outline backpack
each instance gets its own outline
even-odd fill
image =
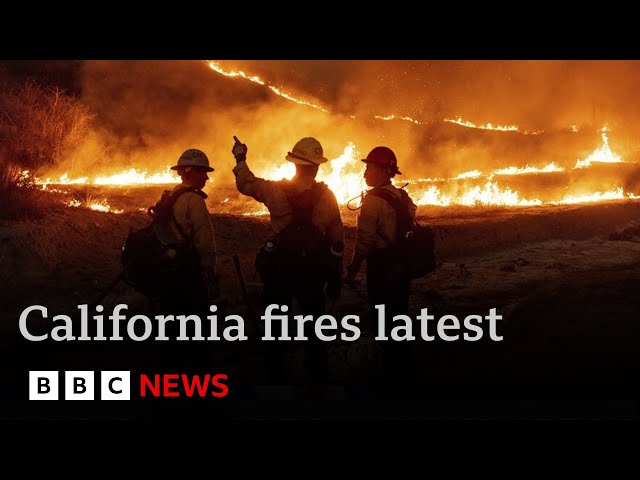
[[[287,280],[291,282],[305,281],[311,279],[326,279],[330,266],[330,254],[328,241],[325,236],[312,222],[313,211],[321,196],[327,188],[324,183],[318,182],[311,188],[299,193],[287,193],[287,199],[292,210],[292,220],[286,227],[275,236],[267,241],[256,257],[256,269],[264,281],[275,280]]]
[[[396,262],[402,266],[409,278],[414,279],[423,277],[434,270],[436,265],[434,241],[435,237],[434,230],[430,227],[419,224],[408,212],[409,196],[404,190],[400,190],[402,196],[399,200],[394,194],[384,189],[374,188],[367,193],[386,200],[394,209],[396,213],[396,241],[390,248],[389,261]]]
[[[157,232],[158,226],[165,226],[174,218],[173,207],[179,196],[188,191],[199,192],[192,188],[180,187],[173,191],[165,190],[160,200],[153,206],[148,208],[148,214],[152,217],[152,221],[144,227],[129,233],[122,248],[121,261],[123,268],[123,279],[137,291],[147,296],[156,298],[170,292],[176,286],[182,285],[199,270],[199,257],[191,239],[183,231],[176,220],[175,223],[181,235],[187,241],[179,242],[163,243],[158,236]]]

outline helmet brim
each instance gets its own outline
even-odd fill
[[[304,165],[317,165],[325,163],[329,160],[325,157],[321,157],[315,161],[306,159],[296,155],[289,151],[285,158],[286,160],[291,162],[295,164]]]
[[[216,171],[213,169],[215,168],[198,165],[176,165],[169,168],[172,170],[178,170],[181,168],[185,168],[187,167],[204,169],[207,172],[211,172]]]
[[[368,163],[372,163],[376,165],[380,165],[367,159],[361,159],[361,161],[368,164]],[[398,175],[402,175],[402,172],[396,167],[394,172],[393,173]]]

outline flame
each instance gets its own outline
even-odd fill
[[[301,105],[305,105],[329,114],[327,109],[315,103],[295,97],[281,88],[272,85],[258,76],[248,74],[241,70],[230,70],[224,69],[217,61],[211,60],[206,61],[209,68],[217,73],[227,77],[239,77],[259,85],[269,88],[272,92],[281,97]],[[500,131],[519,131],[518,127],[514,125],[507,125],[503,126],[490,123],[482,125],[478,125],[468,121],[464,121],[461,117],[454,119],[445,119],[444,121],[458,124],[462,126],[480,129]],[[428,123],[403,115],[390,114],[385,116],[380,115],[376,115],[372,118],[385,121],[401,120],[424,126]],[[537,135],[544,132],[543,130],[530,132],[528,131],[520,132],[526,135]],[[355,119],[355,115],[351,114],[349,116]]]
[[[418,205],[431,205],[448,206],[454,204],[470,206],[530,206],[543,204],[539,199],[529,200],[520,198],[519,194],[508,188],[501,189],[498,184],[488,180],[483,186],[476,186],[471,188],[458,197],[454,198],[442,194],[437,186],[430,186],[415,203]]]
[[[344,149],[343,153],[322,166],[319,171],[317,176],[317,180],[326,183],[336,197],[338,203],[345,204],[352,198],[358,195],[367,189],[366,184],[363,177],[364,165],[357,160],[355,143],[350,142]],[[287,162],[263,174],[263,177],[270,180],[291,179],[295,174],[295,166],[292,162]],[[324,168],[331,169],[327,172]]]
[[[442,195],[438,187],[434,186],[430,186],[427,190],[423,192],[421,197],[416,199],[414,203],[417,205],[431,205],[448,206],[452,204],[453,202],[450,196]]]
[[[180,179],[168,166],[166,171],[161,173],[148,174],[147,170],[141,171],[134,168],[124,172],[105,177],[98,177],[92,182],[97,185],[121,185],[144,184],[163,184],[180,183]]]
[[[70,178],[66,172],[57,178],[46,177],[46,179],[34,178],[34,183],[42,186],[44,191],[48,185],[65,185],[82,184],[105,185],[132,185],[155,184],[166,184],[181,183],[179,178],[168,166],[165,172],[149,174],[145,169],[141,171],[134,168],[115,174],[108,176],[99,176],[92,179],[88,177]],[[25,174],[28,175],[28,171],[24,171]]]
[[[417,120],[407,116],[397,116],[393,114],[385,116],[383,116],[376,115],[374,118],[386,121],[396,120],[402,120],[411,122],[417,124],[422,125],[426,125],[426,123]]]
[[[124,210],[120,209],[113,209],[109,204],[106,199],[88,199],[84,202],[77,199],[75,199],[66,203],[67,206],[72,207],[80,207],[84,204],[85,207],[89,209],[106,213],[122,214]]]
[[[88,177],[81,177],[73,179],[69,178],[68,174],[66,172],[57,179],[52,179],[48,177],[43,180],[37,179],[39,178],[34,179],[35,183],[45,186],[51,184],[56,184],[60,185],[65,184],[65,185],[80,184],[86,184],[88,180]]]
[[[446,119],[443,121],[457,124],[463,126],[471,128],[490,130],[505,131],[519,131],[518,127],[514,125],[508,125],[504,126],[498,125],[495,126],[490,123],[485,124],[481,125],[476,124],[469,121],[464,121],[460,116],[455,119]]]
[[[611,163],[622,163],[620,156],[612,152],[608,143],[607,128],[606,126],[602,128],[601,138],[602,136],[603,145],[590,154],[585,160],[578,160],[573,169],[585,168],[590,166],[592,162]]]
[[[536,173],[551,173],[564,172],[563,168],[552,162],[541,168],[529,166],[521,167],[512,166],[495,170],[485,177],[485,181],[478,185],[467,185],[468,181],[481,178],[484,174],[479,170],[466,171],[448,179],[438,178],[428,178],[393,180],[394,184],[412,185],[411,195],[417,205],[430,205],[445,206],[454,205],[477,206],[535,206],[544,203],[538,198],[523,198],[521,194],[508,187],[502,187],[492,179],[494,175],[516,175]],[[326,183],[335,195],[338,203],[344,205],[368,189],[363,176],[364,164],[360,162],[355,143],[349,142],[345,147],[342,154],[320,167],[317,179]],[[559,201],[546,203],[553,204],[562,204],[601,201],[640,197],[629,193],[625,194],[621,187],[607,192],[586,193],[578,195],[568,195]],[[166,177],[154,177],[132,170],[124,174],[95,178],[94,183],[105,184],[151,183],[150,179],[161,179],[166,182]],[[291,179],[295,173],[295,164],[286,161],[282,164],[257,174],[270,180]],[[610,152],[609,157],[619,160],[619,156],[613,154],[609,148],[605,129],[603,129],[603,145],[593,152],[587,159],[602,158],[602,152]],[[243,215],[252,216],[268,215],[270,211],[263,205],[257,205],[256,210],[244,212]],[[88,207],[102,211],[113,211],[105,201],[87,203]],[[444,186],[454,187],[452,191],[442,192]],[[464,185],[458,186],[454,183],[459,180],[465,180]],[[227,203],[230,198],[226,198],[220,203]],[[432,185],[440,182],[444,185]],[[74,181],[65,177],[69,182]]]
[[[477,169],[463,172],[449,178],[425,178],[393,180],[394,186],[398,181],[402,186],[411,185],[411,195],[417,205],[526,206],[540,205],[544,202],[536,198],[523,198],[522,194],[507,187],[502,187],[493,180],[493,176],[508,176],[530,174],[563,172],[564,168],[552,162],[541,168],[526,165],[522,167],[511,166],[494,170],[487,174]],[[59,193],[70,193],[51,187],[51,185],[130,185],[175,184],[180,182],[179,178],[168,166],[164,171],[153,173],[133,168],[112,175],[71,178],[66,172],[57,178],[32,178],[27,169],[19,173],[25,187],[36,183],[43,190]],[[344,205],[368,189],[363,177],[364,166],[357,154],[355,143],[349,142],[345,147],[342,154],[320,167],[317,179],[326,183],[335,195],[338,203]],[[577,188],[560,200],[545,202],[551,204],[567,204],[626,199],[636,199],[640,197],[632,193],[625,193],[622,187],[617,187],[612,190],[576,193]],[[239,77],[269,88],[278,95],[288,100],[327,112],[321,106],[296,98],[256,76],[249,75],[241,71],[224,70],[218,63],[211,61],[207,65],[216,72],[229,77]],[[574,169],[587,168],[594,162],[609,163],[624,163],[620,156],[614,153],[609,146],[606,125],[601,130],[602,145],[597,148],[583,160],[577,160]],[[443,120],[466,127],[506,132],[519,132],[526,135],[536,135],[544,131],[522,132],[514,125],[475,124],[458,118]],[[288,162],[262,172],[262,177],[270,180],[291,179],[295,173],[295,164]],[[116,213],[123,213],[111,207],[106,199],[71,200],[66,205],[76,207],[83,206],[98,211]],[[402,120],[421,125],[425,123],[410,117],[391,114],[386,116],[375,115],[375,118],[383,121]],[[269,215],[268,209],[262,205],[258,205],[255,210],[242,214],[253,216]],[[578,132],[576,125],[571,125],[571,132]],[[230,198],[225,198],[220,204],[228,203]]]
[[[258,209],[253,211],[247,212],[242,213],[243,216],[258,216],[269,215],[269,210],[263,205]]]
[[[274,86],[267,83],[259,77],[246,74],[242,71],[224,70],[216,61],[208,61],[208,66],[213,70],[218,73],[228,77],[241,77],[250,81],[268,88],[277,95],[298,104],[305,105],[324,112],[328,111],[321,106],[308,101],[297,98],[286,92],[280,88]]]
[[[550,203],[569,204],[593,202],[607,200],[613,200],[630,198],[631,199],[638,199],[640,197],[630,193],[625,194],[623,188],[618,187],[614,189],[606,192],[597,192],[592,194],[576,195],[571,195],[567,196],[558,202],[552,202]]]
[[[470,171],[464,172],[452,178],[454,180],[470,178],[477,178],[481,176],[481,172],[478,170],[474,170]]]
[[[494,175],[515,175],[535,173],[541,173],[562,172],[565,170],[553,162],[540,169],[535,167],[530,167],[528,164],[524,167],[518,167],[512,166],[501,169],[495,170],[493,172]]]

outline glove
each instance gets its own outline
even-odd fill
[[[246,160],[246,156],[248,149],[246,145],[241,143],[234,135],[235,143],[232,149],[232,152],[235,158],[237,163],[241,162]]]

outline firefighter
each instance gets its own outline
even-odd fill
[[[362,160],[366,165],[364,176],[367,185],[372,188],[364,196],[358,217],[357,226],[356,243],[353,257],[347,268],[345,283],[349,285],[353,284],[362,264],[366,259],[366,282],[369,307],[373,319],[377,317],[375,305],[384,304],[387,321],[385,333],[389,336],[393,324],[390,320],[395,315],[407,315],[410,286],[410,278],[399,264],[389,254],[389,248],[397,241],[396,232],[397,220],[395,211],[389,202],[380,196],[373,194],[377,190],[384,190],[399,199],[405,198],[408,212],[411,218],[415,218],[416,206],[404,191],[392,185],[391,179],[400,174],[395,153],[387,146],[377,146],[370,151],[366,158]],[[397,380],[408,370],[408,345],[391,340],[380,343],[384,375]]]
[[[312,137],[302,138],[284,158],[295,164],[296,174],[291,180],[271,181],[256,177],[246,163],[247,146],[236,139],[232,152],[237,162],[233,170],[238,191],[266,205],[270,213],[273,235],[260,250],[256,258],[256,267],[263,283],[263,300],[265,308],[269,304],[287,305],[289,318],[293,315],[291,302],[296,301],[300,314],[313,316],[314,321],[325,312],[327,298],[335,302],[340,293],[342,284],[342,257],[344,249],[344,229],[336,197],[326,185],[315,180],[319,166],[327,161],[320,142]],[[314,333],[313,322],[305,322],[305,333],[308,338],[304,345],[305,383],[318,386],[326,385],[328,377],[328,356],[325,342],[318,340]],[[286,364],[286,346],[292,342],[269,342],[266,358],[267,373],[273,383],[283,383],[288,370]]]
[[[177,162],[171,169],[176,171],[181,178],[181,183],[165,193],[155,207],[160,212],[162,203],[166,198],[173,197],[174,202],[171,208],[165,208],[167,219],[157,224],[156,231],[158,237],[166,244],[178,244],[176,257],[185,259],[176,263],[176,268],[157,279],[160,291],[156,307],[157,313],[167,315],[196,315],[204,320],[209,313],[209,305],[219,298],[219,284],[216,272],[216,245],[213,224],[205,202],[207,195],[202,190],[209,178],[208,173],[214,171],[205,153],[197,149],[188,149],[182,153]],[[179,323],[176,319],[166,323],[166,334],[170,339],[161,346],[161,360],[166,367],[174,369],[182,368],[196,372],[208,369],[212,361],[210,349],[206,342],[176,341],[180,334]],[[187,336],[192,337],[195,332],[193,322],[188,322]]]
[[[174,286],[174,294],[164,300],[165,306],[182,307],[184,311],[191,310],[199,312],[209,312],[209,301],[219,296],[219,278],[216,272],[216,244],[213,224],[205,201],[208,195],[202,191],[209,178],[208,173],[214,171],[205,153],[197,149],[188,149],[180,156],[176,165],[170,168],[176,171],[181,178],[181,183],[174,188],[172,193],[181,190],[187,190],[176,199],[173,209],[173,217],[167,225],[169,231],[163,231],[164,238],[171,238],[176,239],[180,242],[191,242],[197,253],[199,270],[185,284]]]

